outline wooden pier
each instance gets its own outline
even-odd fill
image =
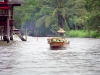
[[[0,30],[1,40],[2,38],[5,42],[6,40],[8,44],[10,41],[11,40],[13,40],[13,34],[16,33],[17,33],[20,38],[22,41],[26,41],[23,37],[20,32],[20,30],[16,29],[15,30],[14,23],[14,15],[13,11],[15,6],[22,6],[20,5],[24,3],[24,0],[0,0]]]

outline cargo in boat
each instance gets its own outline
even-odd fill
[[[46,39],[48,40],[48,44],[49,44],[51,49],[52,49],[55,48],[53,49],[60,48],[66,49],[66,48],[69,43],[69,41],[64,38],[60,37],[54,37]]]

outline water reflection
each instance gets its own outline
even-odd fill
[[[20,41],[20,39],[15,39],[15,41],[8,45],[2,45],[0,43],[0,75],[99,75],[100,73],[99,71],[100,67],[100,39],[80,38],[69,38],[67,39],[71,41],[70,43],[70,47],[65,50],[51,50],[49,49],[49,45],[47,43],[47,38],[45,37],[38,38],[38,42],[36,37],[28,37],[28,41],[26,42]]]

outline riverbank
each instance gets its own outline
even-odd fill
[[[73,37],[86,38],[100,38],[100,32],[94,31],[90,31],[90,35],[87,30],[72,30],[68,32],[66,32],[66,36],[69,37]]]

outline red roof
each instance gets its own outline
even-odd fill
[[[6,2],[0,2],[0,4],[9,4]]]

